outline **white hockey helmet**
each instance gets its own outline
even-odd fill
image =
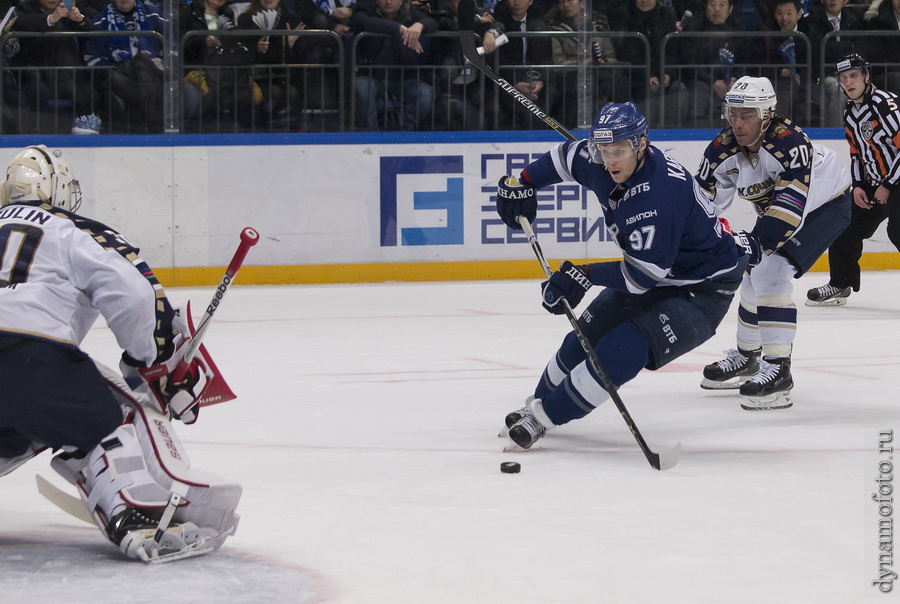
[[[23,201],[41,201],[74,212],[80,205],[82,197],[79,182],[73,178],[68,164],[60,158],[60,151],[51,151],[44,145],[33,145],[23,149],[9,162],[5,181],[0,189],[0,207]]]
[[[753,108],[757,110],[760,120],[765,122],[773,116],[776,108],[777,100],[775,91],[770,80],[765,77],[759,77],[743,76],[737,80],[726,94],[725,101],[726,109],[731,108]]]

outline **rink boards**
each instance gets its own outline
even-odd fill
[[[121,231],[134,242],[165,285],[193,286],[217,283],[244,226],[254,226],[263,236],[241,273],[240,282],[264,284],[496,279],[538,277],[541,273],[524,238],[503,226],[494,209],[496,182],[503,174],[516,173],[560,140],[554,132],[228,135],[5,137],[1,151],[10,158],[20,146],[37,143],[59,148],[80,180],[85,199],[80,212]],[[620,257],[604,228],[598,203],[578,185],[565,183],[540,191],[536,230],[548,258],[595,259]],[[650,132],[654,143],[693,171],[715,130]],[[882,228],[865,247],[864,269],[900,269],[900,259]],[[812,139],[836,150],[849,165],[847,145],[839,129],[810,130]],[[736,227],[750,227],[755,218],[751,205],[738,200],[726,215]],[[826,269],[825,258],[815,269]]]

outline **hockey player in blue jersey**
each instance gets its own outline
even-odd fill
[[[543,307],[553,314],[563,314],[562,299],[574,309],[594,284],[604,288],[582,313],[578,324],[595,348],[602,366],[617,389],[645,368],[656,370],[708,340],[726,314],[747,263],[732,237],[717,218],[714,207],[685,168],[649,143],[647,121],[634,103],[607,103],[594,118],[590,139],[563,142],[526,167],[518,179],[508,176],[499,179],[497,199],[498,213],[507,225],[519,231],[518,215],[533,221],[537,214],[536,190],[562,181],[575,181],[593,191],[602,206],[605,223],[623,254],[622,260],[580,265],[567,261],[542,286]],[[583,417],[609,397],[590,364],[575,334],[571,331],[548,364],[526,406],[505,417],[510,438],[519,446],[528,449],[549,429]]]

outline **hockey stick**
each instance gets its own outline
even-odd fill
[[[466,60],[514,98],[527,109],[546,124],[567,139],[573,141],[577,139],[572,133],[557,121],[542,110],[527,97],[506,80],[498,75],[487,65],[477,49],[473,27],[475,16],[475,5],[474,0],[459,0],[457,11],[460,34],[459,39],[463,54]]]
[[[253,228],[247,227],[242,230],[240,237],[241,241],[230,262],[223,277],[214,294],[197,328],[188,344],[183,358],[176,367],[172,377],[175,382],[181,381],[188,370],[191,361],[202,341],[213,317],[227,290],[241,266],[250,248],[259,242],[259,233]]]
[[[680,442],[671,450],[659,454],[650,449],[618,393],[617,389],[602,366],[592,345],[581,329],[568,300],[561,299],[562,306],[575,334],[588,358],[589,363],[600,379],[601,384],[610,396],[648,461],[654,469],[661,470],[669,469],[676,465],[680,459],[681,447]],[[548,280],[553,272],[546,260],[536,236],[529,222],[524,216],[518,216],[518,222],[522,227],[537,258]]]

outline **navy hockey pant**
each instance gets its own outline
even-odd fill
[[[604,289],[583,313],[578,322],[585,335],[592,344],[603,368],[616,389],[633,378],[644,368],[656,370],[711,338],[728,309],[740,284],[746,260],[744,256],[739,267],[717,280],[688,287],[659,287],[639,295]],[[572,372],[586,360],[586,355],[573,331],[567,335],[556,355],[544,373],[535,391],[535,397],[543,400],[543,409],[556,426],[583,417],[601,401],[596,395],[601,381],[588,362],[586,368],[591,380],[585,380],[583,371],[573,381]],[[554,383],[551,374],[566,374],[561,382]],[[585,381],[596,382],[599,386],[585,385]]]
[[[53,448],[72,446],[86,452],[94,448],[102,438],[117,428],[123,422],[123,412],[92,360],[77,347],[10,335],[0,335],[0,414],[0,457],[10,457],[24,453],[33,440]]]

